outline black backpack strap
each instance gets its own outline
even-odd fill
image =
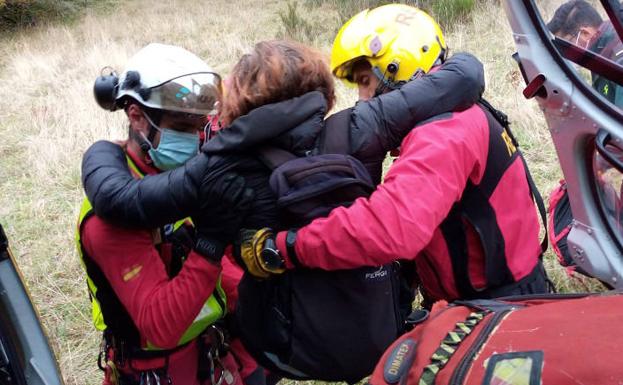
[[[456,202],[445,220],[441,223],[440,228],[445,239],[448,250],[450,256],[452,269],[456,287],[461,297],[466,298],[476,298],[478,293],[473,287],[469,278],[469,274],[467,252],[467,242],[465,234],[465,228],[462,221],[461,214],[462,207],[460,202]]]
[[[258,157],[262,163],[266,165],[270,170],[274,170],[286,162],[297,158],[297,156],[285,150],[276,147],[268,146],[264,146],[257,150]]]
[[[323,154],[350,154],[350,127],[352,112],[353,108],[349,108],[336,113],[332,115],[325,120],[325,129],[324,131],[323,142],[320,147]]]
[[[548,249],[548,236],[546,216],[546,211],[543,199],[535,184],[525,159],[522,154],[520,157],[523,163],[532,197],[537,206],[545,232],[543,240],[541,242],[541,249],[543,253]],[[510,128],[510,124],[507,115],[493,107],[490,103],[483,98],[481,98],[479,102],[481,106],[485,107],[501,125],[505,128],[515,147],[519,149],[519,144],[512,132]]]
[[[326,119],[321,144],[320,143],[321,154],[350,154],[350,124],[352,112],[352,107],[336,113]],[[273,170],[285,163],[298,157],[290,152],[280,148],[269,146],[263,146],[257,152],[259,158],[269,169]]]
[[[546,218],[546,210],[543,199],[539,191],[536,186],[534,181],[529,171],[528,166],[523,156],[521,156],[522,161],[524,165],[529,186],[532,193],[533,198],[537,205],[545,231],[544,237],[541,243],[541,249],[543,253],[547,250],[548,246],[548,234]]]

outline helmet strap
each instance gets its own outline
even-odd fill
[[[425,75],[425,73],[420,67],[410,78],[408,81],[416,80],[417,79]]]
[[[394,76],[387,76],[387,71],[382,72],[378,67],[373,67],[372,70],[375,76],[378,78],[379,82],[375,91],[375,97],[380,95],[388,89],[393,90],[400,88],[405,82],[394,82],[393,80]]]
[[[138,143],[141,150],[145,153],[147,153],[152,147],[150,142],[146,139],[142,133],[140,135],[136,133],[131,129],[130,130],[130,138]]]
[[[379,83],[375,91],[375,97],[380,95],[386,91],[387,89],[394,90],[398,89],[408,82],[419,78],[425,75],[425,73],[422,69],[418,69],[407,81],[394,81],[395,75],[391,74],[387,77],[387,69],[383,73],[378,67],[374,66],[372,70],[375,76],[379,79]],[[441,48],[439,56],[433,65],[433,67],[443,64],[445,62],[447,51],[441,44],[437,36],[437,40]]]
[[[381,95],[385,92],[388,87],[383,81],[380,81],[377,86],[374,92],[374,97],[377,97]]]
[[[149,131],[146,137],[142,132],[138,136],[131,128],[130,133],[131,138],[135,140],[139,145],[142,151],[146,153],[148,151],[153,148],[153,142],[157,132],[159,131],[158,128],[146,112],[143,111],[145,117],[149,124]]]
[[[147,120],[148,120],[149,124],[149,131],[147,136],[147,140],[149,143],[151,149],[153,141],[156,135],[156,133],[160,131],[160,129],[153,121],[145,111],[144,115]]]
[[[436,36],[436,40],[441,50],[438,58],[435,64],[433,65],[438,65],[437,62],[439,62],[439,64],[443,64],[446,60],[448,52],[448,51],[447,47],[444,48],[439,37],[440,36]]]
[[[147,140],[152,144],[155,137],[155,136],[158,131],[154,125],[152,124],[150,124],[149,132],[148,133]]]

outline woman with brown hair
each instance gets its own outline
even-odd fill
[[[227,126],[237,118],[260,106],[290,99],[312,91],[319,91],[324,97],[327,103],[327,110],[331,110],[335,101],[334,86],[334,81],[322,54],[309,47],[290,41],[275,40],[257,43],[253,51],[240,59],[232,70],[224,97],[223,107],[220,117],[222,125]]]
[[[200,154],[176,170],[134,181],[128,172],[123,153],[117,145],[103,141],[96,143],[84,154],[82,173],[85,190],[98,216],[126,226],[156,226],[188,216],[201,216],[203,224],[211,220],[217,233],[228,224],[225,218],[216,218],[201,207],[206,204],[201,194],[216,176],[231,170],[244,177],[246,184],[255,194],[247,217],[235,219],[245,228],[271,227],[277,231],[293,225],[285,222],[278,209],[275,194],[269,185],[272,168],[267,165],[265,148],[275,149],[299,157],[338,153],[353,156],[365,166],[374,184],[381,182],[382,163],[388,151],[396,148],[417,123],[441,113],[465,109],[478,100],[484,88],[484,78],[482,64],[470,54],[455,54],[439,70],[407,83],[398,89],[358,103],[353,107],[325,117],[335,103],[334,82],[323,56],[312,49],[293,42],[277,40],[257,43],[251,53],[242,57],[232,70],[220,113],[224,128],[202,146]],[[297,350],[288,344],[292,341],[282,341],[282,332],[290,333],[292,325],[291,315],[265,308],[259,296],[264,284],[245,274],[240,287],[240,303],[251,304],[246,312],[237,311],[238,327],[246,345],[261,363],[286,376],[296,378],[308,378],[306,370],[295,366],[274,347]],[[336,343],[310,355],[319,362],[325,357],[331,357],[331,367],[323,366],[326,371],[336,368],[352,369],[344,362],[366,365],[373,364],[378,358],[347,344]],[[362,324],[369,320],[361,316],[353,326],[352,320],[336,317],[331,324],[332,332],[345,334],[356,329],[367,330]],[[389,329],[389,318],[397,309],[377,309],[374,302],[362,307],[365,314],[380,321],[379,328]],[[370,343],[377,343],[375,353],[381,354],[389,341],[378,338],[383,329],[364,339]],[[220,250],[232,239],[216,239],[211,240],[215,249]],[[344,299],[335,298],[327,301],[326,317],[332,315],[328,307]],[[270,329],[275,324],[285,324],[283,329]],[[353,380],[352,375],[344,373],[343,380]],[[329,350],[341,350],[344,354],[330,354]],[[352,343],[360,342],[358,338],[353,338]]]

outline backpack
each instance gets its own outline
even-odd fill
[[[371,385],[442,385],[449,384],[508,385],[571,384],[598,385],[619,384],[623,376],[623,324],[623,292],[611,292],[600,294],[582,294],[538,295],[527,297],[511,297],[489,300],[460,301],[449,305],[444,302],[437,303],[430,314],[422,313],[420,324],[399,339],[386,351],[369,380]]]
[[[548,233],[553,250],[561,266],[565,267],[570,274],[574,271],[582,272],[573,259],[568,248],[567,238],[572,226],[573,216],[570,205],[566,184],[565,180],[561,180],[559,185],[550,193],[548,204]]]
[[[292,379],[356,382],[369,374],[384,351],[403,331],[404,320],[411,310],[412,295],[401,280],[398,262],[381,266],[338,271],[325,271],[313,269],[297,269],[266,280],[259,280],[246,273],[238,287],[239,297],[235,314],[241,340],[260,364],[273,373]],[[281,222],[286,228],[303,226],[316,218],[327,215],[334,207],[350,205],[356,198],[369,196],[374,187],[368,172],[360,161],[347,155],[347,146],[350,111],[346,110],[331,120],[331,126],[326,129],[325,143],[335,148],[321,155],[312,155],[301,158],[277,148],[263,148],[258,155],[272,171],[269,182],[276,196]]]

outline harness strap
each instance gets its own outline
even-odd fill
[[[141,349],[137,346],[133,345],[129,345],[125,339],[114,335],[113,332],[108,329],[102,333],[102,343],[101,350],[104,354],[109,349],[113,349],[115,352],[115,357],[122,363],[129,359],[132,360],[147,360],[161,358],[165,358],[174,353],[188,346],[191,341],[177,346],[171,349],[155,350],[147,350]]]
[[[482,220],[485,218],[496,218],[496,213],[489,201],[489,195],[478,186],[468,183],[465,193],[465,199],[462,201],[464,220],[473,226],[481,242],[485,258],[484,260],[485,268],[484,273],[487,288],[502,286],[514,281],[514,277],[507,263],[504,237],[496,220]],[[478,292],[474,290],[469,282],[469,274],[466,263],[464,274],[460,277],[467,280],[467,284],[472,290],[473,296],[478,296]],[[464,260],[467,261],[469,258],[465,256]]]
[[[530,273],[518,281],[506,285],[488,288],[481,292],[479,294],[478,298],[488,299],[492,298],[505,297],[513,294],[519,291],[519,288],[528,286],[532,284],[538,284],[539,281],[542,281],[544,285],[549,286],[550,292],[555,292],[553,285],[548,279],[545,273],[542,261],[540,259]]]
[[[325,125],[321,139],[320,148],[322,154],[347,154],[351,151],[348,146],[350,142],[349,137],[349,131],[352,111],[352,107],[334,114],[325,120]],[[299,158],[295,155],[287,150],[268,145],[262,147],[257,151],[258,157],[270,170],[274,170],[288,161]]]
[[[350,140],[350,128],[352,112],[353,108],[349,108],[336,113],[325,120],[325,127],[323,133],[322,142],[320,147],[323,154],[349,154],[350,150],[349,146]]]
[[[475,291],[471,284],[468,271],[467,244],[465,230],[460,212],[462,207],[458,201],[453,207],[445,220],[441,223],[440,228],[447,244],[449,254],[451,259],[451,263],[455,284],[461,296],[467,296],[472,297]]]
[[[498,121],[506,121],[505,115],[498,111],[492,112],[483,106],[489,128],[488,158],[482,178],[477,185],[468,180],[460,201],[455,203],[446,219],[442,222],[440,229],[445,239],[452,265],[454,281],[459,294],[463,298],[476,298],[482,295],[482,290],[476,290],[471,283],[469,271],[469,265],[470,261],[467,240],[467,231],[471,229],[478,239],[483,251],[485,288],[505,286],[516,281],[507,263],[504,237],[498,223],[496,213],[490,202],[490,198],[509,167],[513,165],[520,153],[508,143],[514,141]]]
[[[546,218],[546,210],[543,199],[529,171],[528,166],[523,156],[521,158],[525,169],[528,182],[533,198],[538,208],[541,219],[544,229],[545,233],[543,239],[540,244],[542,253],[546,251],[548,247],[548,234]]]
[[[271,146],[263,146],[257,151],[258,157],[263,164],[267,166],[271,170],[273,170],[290,160],[297,159],[297,156],[283,149]]]
[[[532,197],[537,206],[545,232],[543,240],[541,242],[541,250],[543,254],[548,249],[548,237],[545,205],[542,197],[534,182],[524,157],[520,156],[523,164]],[[513,145],[517,148],[519,148],[519,144],[511,130],[509,121],[507,115],[493,107],[488,101],[483,98],[481,98],[479,102],[482,106],[486,108],[498,122],[505,129],[512,141]]]

